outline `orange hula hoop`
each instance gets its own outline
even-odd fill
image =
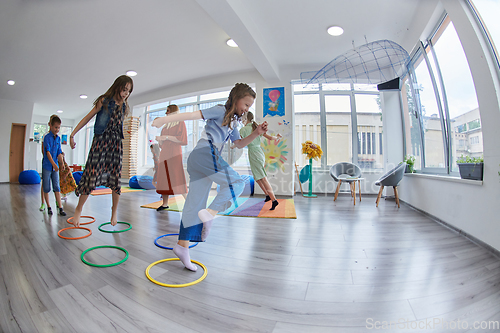
[[[91,234],[92,236],[92,230],[88,228],[84,227],[67,227],[69,228],[64,228],[58,231],[58,236],[61,238],[69,240],[76,240],[85,238],[90,236]],[[61,232],[69,229],[84,229],[89,231],[90,232],[86,235],[78,237],[66,237],[61,235]]]
[[[93,220],[89,222],[80,223],[80,225],[85,225],[90,224],[95,222],[97,220],[94,217],[90,216],[80,216],[82,219],[82,217],[85,218],[90,218]],[[70,222],[70,220],[71,220],[75,217],[71,217],[67,219],[67,223],[72,224],[74,223]]]

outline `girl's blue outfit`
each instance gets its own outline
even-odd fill
[[[238,173],[232,169],[229,164],[219,155],[229,138],[233,142],[241,138],[234,122],[231,128],[222,125],[223,120],[226,109],[222,104],[208,109],[201,110],[203,117],[207,122],[201,138],[187,159],[187,170],[190,177],[189,190],[182,214],[179,236],[179,240],[187,240],[195,242],[201,242],[201,232],[203,225],[198,216],[199,211],[206,208],[208,196],[213,182],[217,183],[220,187],[218,194],[208,208],[218,211],[225,211],[243,191],[245,183]]]

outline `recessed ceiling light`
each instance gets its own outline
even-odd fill
[[[57,110],[57,113],[63,113],[63,110]]]
[[[82,99],[86,99],[89,97],[87,95],[83,94],[81,94],[80,97]]]
[[[15,81],[13,80],[9,80],[7,81],[8,85],[12,85],[11,86],[15,84]]]
[[[234,48],[238,47],[238,46],[234,40],[230,39],[229,38],[226,42],[227,45],[231,47],[235,47]]]
[[[342,35],[344,31],[343,28],[342,28],[338,26],[332,26],[327,29],[327,31],[328,33],[333,36],[338,36]]]
[[[137,72],[133,71],[134,70],[130,70],[126,72],[126,76],[127,75],[132,77],[137,75]]]

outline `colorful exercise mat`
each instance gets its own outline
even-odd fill
[[[279,204],[274,211],[269,210],[272,204],[271,201],[265,202],[263,198],[259,198],[239,197],[226,211],[218,213],[219,215],[266,218],[283,218],[296,219],[296,213],[293,199],[278,199]],[[169,198],[168,204],[169,208],[165,210],[181,212],[183,208],[185,199],[180,194]],[[146,208],[156,209],[162,205],[162,200],[145,205],[140,206]],[[214,200],[214,196],[210,196],[207,201],[207,206]]]
[[[95,195],[93,196],[100,195],[111,194],[112,192],[113,191],[109,188],[97,188],[91,192],[91,195]],[[121,193],[133,192],[138,191],[144,191],[144,189],[135,189],[128,187],[121,187]]]

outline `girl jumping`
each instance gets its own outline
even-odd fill
[[[211,108],[193,112],[170,115],[155,119],[151,125],[158,127],[170,122],[202,119],[206,120],[205,128],[199,141],[187,159],[187,170],[190,177],[188,193],[182,214],[178,243],[174,246],[173,250],[188,270],[196,271],[197,267],[191,262],[189,252],[189,241],[196,242],[205,241],[209,234],[214,217],[219,211],[223,211],[230,207],[232,202],[242,193],[245,185],[239,174],[220,156],[225,143],[230,139],[239,148],[243,148],[257,137],[267,131],[267,122],[262,123],[246,138],[241,138],[236,126],[241,117],[253,105],[256,95],[251,87],[243,83],[237,83],[232,89],[225,105],[218,105]],[[206,205],[210,190],[213,182],[221,186],[219,192],[207,209]]]

